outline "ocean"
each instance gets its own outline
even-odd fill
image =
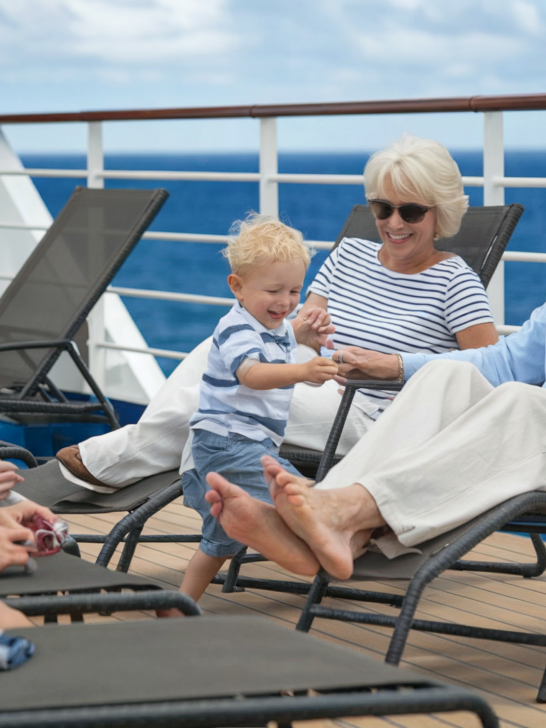
[[[218,296],[230,295],[226,280],[228,269],[219,245],[141,240],[114,280],[114,285]],[[107,187],[165,187],[171,195],[150,229],[165,231],[216,234],[227,234],[233,222],[259,207],[257,183],[217,182],[147,182],[106,180]],[[335,240],[354,203],[363,203],[363,190],[359,186],[286,184],[279,187],[280,215],[282,220],[299,229],[309,240]],[[151,347],[189,351],[212,332],[219,318],[228,310],[215,306],[125,298],[124,302]],[[258,154],[215,154],[113,154],[105,156],[105,168],[110,169],[258,172]],[[546,267],[542,264],[512,263],[505,263],[506,324],[518,325],[527,319],[533,309],[546,301]],[[519,202],[525,206],[525,212],[509,244],[509,250],[546,252],[546,243],[543,239],[546,226],[546,189],[506,189],[506,203]],[[366,152],[279,154],[279,171],[286,173],[360,174],[369,156]],[[505,159],[506,176],[546,177],[546,151],[526,152],[507,151]],[[76,185],[86,181],[36,178],[34,182],[52,215],[56,216]],[[24,166],[75,169],[86,168],[84,155],[23,154]],[[463,175],[478,176],[482,174],[482,156],[479,150],[453,153]],[[310,282],[327,255],[327,251],[318,251],[313,260],[306,280]],[[481,188],[469,188],[470,205],[484,204]],[[173,360],[160,358],[159,363],[168,375],[178,363]]]

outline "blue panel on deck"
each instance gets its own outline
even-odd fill
[[[59,449],[105,433],[111,431],[108,423],[61,423],[33,425],[22,425],[0,421],[0,440],[26,448],[36,457],[53,457]],[[141,405],[112,400],[112,404],[117,413],[122,426],[137,422],[145,408]],[[70,399],[81,399],[71,395]]]

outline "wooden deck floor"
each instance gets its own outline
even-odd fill
[[[523,726],[527,728],[544,728],[546,724],[546,707],[535,703],[536,692],[546,663],[546,649],[413,632],[405,652],[402,664],[424,674],[479,691],[495,709],[504,726]],[[546,576],[531,580],[510,576],[449,572],[427,590],[417,616],[421,618],[473,623],[491,628],[544,631],[546,624]],[[201,606],[206,614],[260,614],[293,630],[303,604],[303,597],[255,590],[223,595],[219,586],[210,586],[201,601]],[[182,574],[195,547],[191,544],[149,544],[138,547],[131,570],[141,575],[153,577],[171,588],[179,585]],[[316,620],[312,633],[316,636],[383,659],[391,631],[383,628],[321,620]],[[336,721],[339,726],[426,728],[436,726],[478,726],[478,721],[467,713],[446,716]],[[533,552],[529,539],[505,534],[495,534],[475,550],[474,557],[491,560],[510,561],[532,559]],[[173,503],[150,521],[144,533],[197,533],[200,528],[200,519],[194,512],[184,508],[181,501]],[[71,518],[70,524],[72,533],[105,533],[118,519],[117,514],[107,516]],[[265,578],[272,575],[285,579],[287,574],[270,562],[245,566],[245,575]],[[82,556],[93,561],[99,550],[98,546],[82,544]],[[392,613],[387,607],[352,603],[353,608]],[[379,590],[399,592],[397,587],[381,583]],[[117,619],[135,619],[135,613],[115,615]],[[340,600],[330,599],[323,604],[340,604]],[[144,613],[137,618],[150,618]]]

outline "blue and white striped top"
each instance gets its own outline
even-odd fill
[[[455,334],[471,326],[493,321],[487,296],[479,277],[459,256],[449,258],[420,273],[408,274],[394,272],[384,267],[377,257],[382,244],[354,238],[344,238],[322,266],[308,290],[328,299],[328,310],[336,330],[332,337],[336,349],[348,346],[356,346],[385,353],[410,352],[442,353],[458,347]],[[367,395],[378,403],[386,398],[392,399],[393,393],[366,391]]]
[[[240,384],[236,375],[237,370],[245,359],[256,359],[263,363],[295,363],[297,345],[291,324],[286,320],[276,329],[271,330],[264,327],[237,302],[226,316],[221,319],[214,332],[206,369],[201,381],[199,408],[189,423],[192,429],[204,429],[225,437],[231,432],[240,434],[250,439],[260,441],[270,437],[277,446],[281,444],[284,436],[294,385],[281,388],[257,391]]]

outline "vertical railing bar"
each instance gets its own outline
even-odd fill
[[[104,295],[99,300],[95,305],[87,318],[89,334],[88,342],[89,362],[89,370],[100,388],[104,389],[105,383],[106,361],[106,350],[97,344],[106,340],[105,313]],[[104,185],[104,179],[97,174],[104,171],[104,157],[102,131],[102,122],[88,122],[88,149],[87,158],[88,176],[87,180],[89,188],[102,189]]]
[[[278,183],[271,180],[270,177],[277,174],[278,170],[277,137],[277,133],[276,118],[272,117],[260,118],[260,210],[261,214],[267,215],[278,218],[279,214],[278,191]]]
[[[504,176],[503,111],[498,111],[484,113],[483,177],[484,176],[483,205],[504,205],[505,195],[504,187],[495,183],[494,178]],[[504,262],[500,261],[488,287],[488,294],[496,326],[502,326],[505,322],[504,269]]]

